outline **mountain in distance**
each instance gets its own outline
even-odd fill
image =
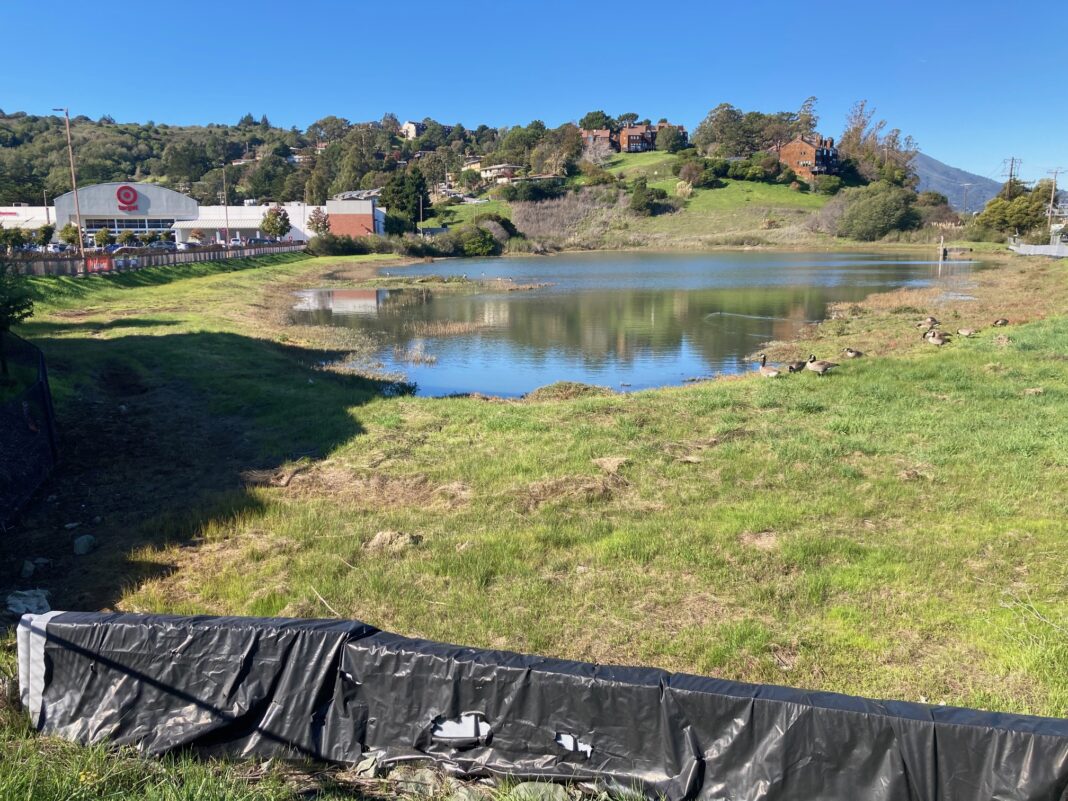
[[[913,159],[912,166],[919,178],[918,191],[933,191],[941,193],[947,197],[952,208],[961,213],[981,211],[987,202],[996,195],[1002,187],[1002,183],[948,165],[920,152]],[[970,184],[967,193],[967,209],[964,208],[964,183]]]

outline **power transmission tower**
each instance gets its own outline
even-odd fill
[[[963,214],[967,216],[968,210],[968,196],[969,188],[975,184],[969,183],[962,183],[961,185],[963,188]]]

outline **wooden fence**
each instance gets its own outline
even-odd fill
[[[127,254],[90,253],[83,259],[76,256],[56,256],[49,258],[41,258],[35,255],[16,256],[14,262],[22,274],[43,276],[82,275],[89,273],[134,271],[147,268],[232,259],[280,253],[300,252],[306,248],[304,244],[287,243],[275,245],[251,246],[236,248],[201,248],[186,251],[156,252],[146,249]]]

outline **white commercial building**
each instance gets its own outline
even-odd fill
[[[264,214],[276,204],[253,206],[201,206],[191,197],[152,183],[110,182],[79,188],[76,205],[73,191],[57,197],[53,207],[20,205],[0,207],[0,224],[7,228],[34,230],[46,224],[56,225],[57,232],[69,223],[76,223],[79,211],[83,229],[89,237],[105,227],[115,236],[129,230],[139,235],[151,232],[160,233],[173,231],[177,242],[191,241],[193,232],[199,232],[205,242],[239,238],[245,240],[264,236],[261,227]],[[327,211],[327,207],[293,202],[279,205],[286,211],[292,228],[282,239],[294,242],[304,242],[316,235],[308,227],[308,220],[314,210]],[[385,212],[377,207],[374,199],[360,201],[360,213],[369,213],[370,224],[362,227],[365,233],[384,233]],[[340,224],[354,234],[357,226],[347,224],[356,210],[337,208]]]

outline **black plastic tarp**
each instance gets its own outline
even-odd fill
[[[358,622],[78,613],[24,616],[19,627],[20,689],[38,730],[82,743],[108,742],[133,745],[152,755],[185,748],[212,755],[301,757],[352,764],[374,753],[384,762],[427,758],[456,773],[591,783],[619,791],[640,791],[650,798],[767,801],[782,799],[970,801],[978,800],[1068,801],[1068,721],[862,698],[711,679],[644,668],[612,667],[455,646],[393,635]]]

